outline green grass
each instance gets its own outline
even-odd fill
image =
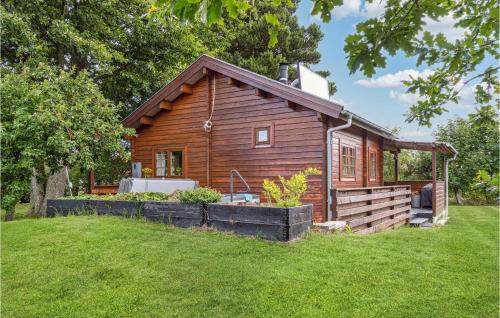
[[[428,230],[405,228],[367,236],[313,234],[298,242],[283,244],[207,231],[178,229],[158,224],[116,217],[76,216],[47,219],[27,219],[2,223],[2,303],[2,317],[259,317],[499,317],[499,298],[498,285],[499,215],[497,207],[452,207],[448,226]]]

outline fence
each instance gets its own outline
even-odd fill
[[[411,190],[409,185],[401,185],[399,186],[390,186],[366,188],[360,188],[338,189],[332,190],[334,219],[342,221],[346,221],[349,226],[354,232],[366,234],[380,231],[389,228],[395,228],[408,222],[410,215]]]

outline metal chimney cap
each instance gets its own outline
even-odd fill
[[[288,84],[288,68],[289,64],[285,62],[281,62],[279,66],[279,81],[285,84]]]

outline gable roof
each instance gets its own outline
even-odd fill
[[[289,101],[332,117],[338,118],[343,108],[343,106],[326,99],[316,96],[280,82],[252,72],[234,65],[206,55],[203,55],[170,82],[163,87],[122,121],[124,126],[136,128],[140,126],[140,118],[143,116],[153,116],[161,110],[159,105],[162,100],[173,101],[181,94],[180,87],[184,84],[192,85],[205,76],[205,70],[211,70],[261,90]]]

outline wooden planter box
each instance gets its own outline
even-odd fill
[[[88,210],[93,211],[99,215],[110,215],[131,217],[141,215],[142,202],[136,201],[120,201],[98,200],[88,200],[87,203]]]
[[[148,220],[155,221],[180,227],[198,227],[204,225],[204,208],[202,204],[193,204],[174,202],[166,202],[151,201],[147,202],[144,202],[143,211],[144,218]]]
[[[47,199],[47,216],[52,217],[56,215],[80,214],[85,211],[90,212],[94,212],[100,215],[106,214],[131,217],[140,213],[142,203],[137,201],[119,201],[97,200],[73,200]]]
[[[207,213],[208,217],[208,225],[218,230],[229,231],[239,234],[260,236],[266,239],[284,241],[288,241],[299,238],[308,230],[312,224],[312,205],[304,205],[297,207],[285,208],[281,208],[261,206],[253,206],[218,204],[209,204]]]
[[[51,199],[47,199],[47,216],[52,217],[59,215],[57,214],[66,216],[73,213],[75,214],[79,214],[87,209],[88,200],[73,200]]]

